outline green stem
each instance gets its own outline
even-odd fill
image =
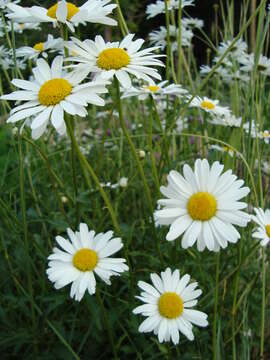
[[[113,353],[114,359],[118,359],[116,348],[116,346],[115,346],[112,332],[111,328],[107,314],[103,301],[101,297],[98,289],[96,289],[96,296],[101,308],[103,316],[107,330],[109,338],[109,339]]]
[[[217,358],[217,314],[218,304],[219,284],[219,277],[220,257],[220,252],[218,252],[216,256],[216,268],[215,287],[215,294],[214,313],[213,332],[213,359],[216,360]]]
[[[82,153],[80,149],[75,136],[74,131],[70,123],[68,123],[70,122],[65,120],[69,134],[70,137],[73,144],[79,160],[80,164],[82,168],[85,179],[90,190],[92,190],[92,185],[87,175],[87,172],[89,172],[95,183],[107,207],[109,212],[115,229],[118,234],[122,233],[121,232],[120,227],[117,220],[116,215],[113,208],[111,203],[107,195],[102,187],[96,174],[94,170],[90,164]]]
[[[157,235],[155,226],[155,222],[153,214],[153,210],[152,199],[150,189],[147,183],[147,182],[142,165],[137,153],[136,148],[126,128],[124,120],[122,107],[120,95],[120,87],[119,82],[115,77],[115,84],[117,92],[117,103],[119,115],[120,124],[124,134],[130,147],[132,154],[134,158],[140,175],[142,180],[150,213],[152,230],[155,236],[158,254],[160,258],[161,262],[163,262],[163,258],[160,249],[160,244]]]
[[[170,78],[170,55],[171,51],[170,34],[170,23],[168,5],[167,0],[164,1],[165,5],[165,9],[166,27],[167,32],[166,39],[167,43],[166,52],[166,78],[169,82]]]
[[[265,247],[263,247],[262,250],[262,304],[261,323],[261,330],[260,349],[260,358],[263,360],[264,358],[264,340],[265,322],[265,304],[266,306],[265,299],[265,295],[266,277],[265,258]]]
[[[117,5],[118,17],[119,18],[120,26],[123,36],[127,36],[125,35],[129,34],[129,30],[125,20],[121,9],[119,0],[116,0]]]
[[[22,139],[20,134],[18,140],[19,162],[19,176],[21,204],[22,219],[23,223],[24,243],[26,255],[26,269],[27,273],[28,289],[30,298],[31,314],[32,322],[34,337],[34,350],[36,354],[38,353],[37,344],[37,340],[36,336],[37,332],[34,304],[33,292],[31,272],[31,266],[30,259],[31,259],[28,233],[26,213],[25,189],[24,179],[23,158],[22,143]]]
[[[182,0],[179,0],[178,20],[178,67],[177,71],[178,77],[177,75],[178,81],[179,84],[181,81],[181,70],[182,52]]]

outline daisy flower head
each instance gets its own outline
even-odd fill
[[[139,327],[139,332],[143,333],[152,332],[157,335],[160,343],[171,341],[176,345],[179,343],[179,332],[186,336],[190,341],[194,341],[194,335],[192,330],[193,324],[202,327],[208,326],[207,315],[201,311],[190,309],[198,303],[197,299],[202,293],[201,289],[196,289],[198,285],[196,281],[190,284],[190,275],[186,274],[181,277],[178,269],[173,271],[168,267],[160,276],[154,273],[150,275],[152,284],[141,281],[138,282],[138,286],[142,291],[141,295],[136,297],[144,303],[133,310],[133,314],[140,314],[146,317]]]
[[[64,46],[62,38],[56,38],[55,40],[53,36],[49,34],[47,40],[44,42],[40,42],[36,43],[33,47],[28,46],[24,46],[16,50],[16,56],[19,57],[23,57],[27,59],[35,59],[39,57],[40,55],[44,57],[45,58],[49,57],[48,56],[47,52],[59,52],[61,51],[63,53]]]
[[[159,46],[161,50],[165,49],[167,45],[167,31],[166,27],[162,26],[158,30],[152,31],[149,35],[149,37],[150,43],[156,46]],[[177,51],[178,49],[178,41],[177,43],[178,31],[179,31],[177,27],[173,25],[170,25],[169,28],[171,47],[173,52]],[[189,29],[182,25],[181,35],[182,37],[182,45],[183,47],[190,46],[192,38],[193,38],[193,32]]]
[[[71,283],[72,282],[70,294],[71,298],[75,298],[76,301],[80,301],[87,290],[90,295],[95,294],[96,284],[95,274],[107,284],[111,285],[110,276],[118,276],[122,273],[128,271],[128,267],[125,263],[126,259],[110,257],[122,248],[123,244],[120,238],[113,238],[113,232],[111,231],[104,233],[95,234],[93,230],[89,231],[88,226],[82,222],[79,227],[79,231],[74,233],[71,229],[67,228],[68,240],[60,236],[56,236],[56,240],[61,249],[57,247],[53,248],[53,252],[48,258],[49,262],[47,272],[49,280],[54,283],[55,288],[59,289]]]
[[[92,104],[100,106],[104,106],[104,101],[98,94],[107,93],[106,82],[102,81],[94,81],[81,84],[88,74],[84,71],[79,71],[67,73],[63,72],[63,56],[58,56],[53,60],[51,68],[44,59],[37,59],[37,67],[33,69],[34,81],[29,81],[18,79],[12,80],[12,84],[21,89],[10,94],[4,95],[0,97],[3,100],[24,101],[25,103],[16,107],[11,110],[7,123],[14,123],[18,121],[32,117],[32,121],[31,125],[33,138],[37,140],[45,131],[49,121],[60,135],[64,134],[66,130],[64,119],[64,111],[72,115],[87,116],[87,112],[86,108],[88,104]]]
[[[253,71],[256,62],[255,61],[255,55],[253,54],[248,54],[244,57],[239,58],[239,62],[242,64],[241,69],[241,71],[248,72],[249,72]],[[267,76],[270,76],[270,58],[269,60],[266,56],[260,55],[256,68],[257,71]]]
[[[108,17],[108,16],[117,5],[115,4],[108,4],[112,0],[90,0],[79,7],[73,3],[62,0],[57,2],[48,9],[38,6],[24,7],[14,4],[9,4],[8,7],[11,12],[6,16],[15,22],[51,22],[54,26],[59,22],[67,25],[72,32],[74,32],[74,26],[78,26],[79,23],[85,24],[86,22],[106,24],[107,25],[117,25],[116,21]]]
[[[232,170],[228,170],[222,174],[224,166],[217,161],[210,167],[207,159],[196,159],[194,171],[186,163],[183,168],[183,176],[176,171],[172,170],[167,177],[168,181],[168,186],[159,188],[161,192],[166,198],[158,201],[159,205],[163,206],[163,210],[155,210],[156,217],[161,225],[171,225],[166,237],[167,241],[172,241],[183,234],[182,241],[182,247],[185,249],[192,246],[197,242],[197,247],[200,252],[206,248],[211,251],[218,251],[222,248],[226,248],[229,242],[236,243],[240,237],[239,232],[235,229],[234,224],[244,228],[250,219],[249,215],[241,210],[247,207],[247,203],[238,201],[247,195],[251,190],[247,187],[242,187],[245,181],[237,179],[237,176],[232,174]]]
[[[165,6],[165,1],[167,2],[167,6],[169,11],[180,8],[179,7],[179,0],[164,0],[166,1],[157,0],[156,3],[148,5],[146,10],[147,18],[148,19],[152,18],[160,14],[165,13],[166,9]],[[194,5],[194,0],[182,0],[181,6],[183,10],[184,7]]]
[[[254,239],[255,238],[261,240],[260,244],[265,247],[270,241],[270,210],[268,209],[264,210],[260,208],[254,208],[256,215],[252,215],[252,219],[257,225],[257,226],[252,235]]]
[[[126,98],[136,96],[141,100],[145,100],[150,95],[154,98],[159,98],[170,95],[176,95],[181,97],[187,94],[189,92],[180,86],[182,85],[173,84],[169,84],[168,86],[168,81],[166,80],[161,82],[157,84],[153,84],[143,85],[137,88],[138,87],[133,87],[126,89],[122,89],[123,91],[122,98]]]
[[[230,110],[226,107],[223,107],[219,105],[219,100],[212,100],[206,97],[200,98],[202,97],[196,96],[191,102],[189,106],[192,107],[196,107],[201,109],[208,113],[216,115],[220,115],[225,116],[230,114]]]
[[[159,48],[157,47],[152,47],[142,50],[140,50],[145,40],[141,39],[133,40],[135,34],[129,34],[120,42],[105,42],[102,36],[96,36],[94,41],[90,40],[81,41],[73,37],[71,42],[67,42],[67,48],[77,55],[68,59],[78,64],[72,66],[87,69],[92,72],[96,73],[97,78],[107,79],[105,80],[111,79],[115,76],[124,88],[131,88],[131,82],[130,75],[134,75],[137,79],[142,79],[152,84],[153,82],[152,78],[161,80],[161,77],[153,66],[165,66],[158,58],[164,56],[153,54],[153,51]]]

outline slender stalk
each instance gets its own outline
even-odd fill
[[[126,128],[124,120],[121,101],[120,94],[120,87],[119,82],[115,77],[115,84],[117,92],[117,103],[119,115],[120,124],[124,134],[130,147],[131,151],[137,165],[139,174],[140,174],[143,184],[150,213],[152,230],[155,236],[158,254],[160,258],[161,262],[163,262],[163,259],[162,254],[160,250],[160,244],[157,235],[155,226],[155,222],[153,214],[153,210],[152,199],[150,189],[147,183],[147,182],[142,165],[137,153],[136,148]]]
[[[178,62],[177,75],[178,83],[182,82],[181,81],[181,65],[182,59],[182,0],[179,0],[178,20]]]
[[[109,339],[113,353],[114,359],[118,359],[116,348],[116,346],[115,346],[112,332],[110,324],[105,307],[98,288],[96,290],[96,296],[101,308],[103,316],[107,330],[109,338]]]
[[[170,33],[170,22],[169,15],[168,4],[167,0],[164,0],[165,6],[165,10],[166,28],[167,32],[166,39],[167,44],[166,49],[166,78],[169,82],[170,78],[170,56],[171,52]]]
[[[214,312],[213,331],[213,360],[216,360],[217,358],[217,316],[218,304],[219,284],[219,277],[220,257],[220,252],[218,252],[216,256],[216,268],[215,287],[215,295]]]
[[[266,306],[265,297],[265,293],[266,279],[265,254],[265,247],[263,247],[262,250],[262,304],[261,323],[261,330],[260,349],[260,358],[263,359],[264,359],[264,340],[265,322],[265,304]]]
[[[30,259],[31,259],[28,233],[26,213],[25,189],[24,178],[23,162],[22,139],[20,134],[18,140],[19,162],[19,179],[20,187],[21,207],[23,227],[24,241],[26,256],[26,264],[27,278],[29,295],[30,299],[31,313],[32,322],[34,338],[34,350],[37,355],[38,351],[37,346],[37,340],[36,336],[37,332],[36,321],[34,306],[33,290],[32,283],[31,270],[31,266]]]
[[[120,24],[121,32],[122,30],[122,35],[125,36],[128,34],[129,34],[129,30],[125,20],[121,9],[119,0],[116,0],[117,6],[118,16]]]
[[[92,190],[92,185],[87,175],[87,172],[89,172],[97,187],[97,188],[101,195],[107,207],[109,212],[115,229],[117,233],[121,233],[120,227],[117,220],[116,215],[113,208],[111,203],[107,195],[102,187],[94,170],[81,151],[77,142],[74,132],[74,130],[71,125],[70,122],[65,120],[69,134],[70,137],[73,144],[79,160],[86,181],[88,185],[90,190]]]

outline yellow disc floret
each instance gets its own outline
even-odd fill
[[[208,110],[213,110],[215,108],[215,104],[209,101],[204,100],[204,101],[201,102],[201,107]]]
[[[198,192],[191,196],[187,204],[187,209],[189,214],[193,220],[195,220],[206,221],[210,219],[214,216],[216,212],[217,206],[216,200],[213,195],[212,195],[207,192]]]
[[[93,250],[87,248],[83,248],[79,250],[78,250],[73,257],[73,265],[79,270],[84,272],[87,271],[92,271],[96,266],[98,261],[98,257],[97,253]]]
[[[172,319],[178,318],[182,313],[184,308],[183,301],[179,295],[173,292],[165,292],[159,299],[158,304],[158,308],[160,315],[167,318]]]
[[[154,93],[155,93],[161,88],[159,86],[155,85],[149,85],[147,88],[148,90]]]
[[[77,12],[78,14],[79,8],[77,6],[69,2],[67,2],[67,20],[70,20]],[[56,14],[58,6],[58,4],[55,4],[49,8],[47,12],[47,16],[51,17],[52,18],[56,19]]]
[[[268,237],[270,238],[270,224],[269,224],[265,226],[265,229]]]
[[[97,60],[97,64],[99,68],[106,70],[118,70],[126,66],[130,63],[130,57],[127,52],[124,49],[120,48],[110,48],[102,51],[99,55]]]
[[[67,97],[72,91],[72,85],[66,80],[61,78],[57,78],[48,81],[43,84],[40,89],[38,95],[39,101],[42,105],[49,106],[55,105],[59,103]]]
[[[44,49],[44,43],[42,42],[36,44],[32,47],[37,51],[42,52]]]

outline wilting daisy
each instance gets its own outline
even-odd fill
[[[180,86],[182,85],[173,84],[169,84],[168,86],[168,81],[164,81],[157,84],[154,84],[144,85],[140,87],[136,88],[137,87],[132,87],[127,89],[123,89],[123,91],[122,98],[126,98],[136,96],[141,100],[145,100],[151,94],[154,98],[159,97],[159,98],[164,96],[173,95],[177,95],[181,97],[187,94],[189,92]]]
[[[193,324],[202,327],[208,326],[207,315],[201,311],[190,309],[198,303],[197,298],[201,295],[202,291],[200,289],[196,289],[198,285],[196,281],[188,285],[190,281],[190,275],[186,274],[181,277],[179,270],[172,271],[168,267],[160,276],[154,273],[150,275],[153,286],[143,281],[138,281],[138,285],[142,291],[141,295],[136,297],[145,303],[133,310],[133,314],[141,314],[147,318],[142,323],[139,328],[139,332],[145,333],[154,331],[154,335],[158,335],[159,342],[167,342],[171,340],[175,345],[179,343],[179,332],[186,336],[190,341],[194,340],[194,335],[192,330]]]
[[[109,25],[117,25],[116,21],[108,17],[108,16],[117,5],[115,4],[108,4],[112,0],[90,0],[83,4],[82,6],[78,7],[73,3],[63,0],[56,3],[48,9],[38,6],[24,7],[14,4],[9,4],[8,7],[12,12],[6,16],[16,22],[52,22],[54,25],[58,22],[66,24],[71,29],[69,30],[74,31],[74,27],[81,23],[91,22],[92,23],[99,23]]]
[[[224,166],[218,162],[214,162],[211,167],[206,159],[196,159],[194,173],[187,163],[183,168],[183,176],[176,171],[170,171],[168,178],[168,186],[160,188],[161,193],[167,197],[158,201],[158,204],[164,207],[162,210],[156,210],[155,215],[161,225],[171,225],[166,239],[170,241],[174,240],[183,234],[182,243],[182,248],[187,248],[192,246],[197,242],[197,247],[199,251],[203,251],[206,247],[211,251],[219,251],[220,248],[226,248],[229,242],[236,243],[240,237],[240,235],[233,225],[245,227],[250,219],[249,215],[241,210],[247,207],[247,203],[238,201],[249,193],[250,189],[247,187],[243,187],[244,181],[239,179],[232,174],[232,170],[228,170],[222,174]]]
[[[50,69],[47,62],[43,59],[37,59],[37,67],[33,69],[34,81],[27,81],[19,79],[13,79],[12,84],[22,89],[7,95],[3,95],[0,99],[6,100],[27,101],[22,105],[17,106],[11,110],[7,123],[13,123],[33,116],[31,127],[33,131],[33,137],[36,138],[40,137],[46,129],[49,120],[51,120],[53,126],[59,134],[65,133],[66,129],[64,118],[64,112],[73,115],[78,115],[84,118],[87,114],[86,105],[91,104],[102,106],[106,103],[97,95],[107,92],[104,81],[96,81],[80,84],[86,78],[87,73],[83,71],[72,72],[65,74],[62,69],[63,61],[63,57],[59,56],[54,59]]]
[[[87,69],[103,79],[112,79],[115,75],[123,87],[127,88],[131,87],[131,80],[129,74],[133,75],[139,79],[142,79],[150,83],[153,83],[152,77],[161,81],[161,77],[156,70],[151,66],[164,66],[162,62],[158,58],[164,55],[157,55],[152,52],[159,47],[153,47],[142,50],[140,50],[145,40],[141,39],[134,40],[133,42],[134,34],[129,34],[120,42],[105,42],[101,36],[96,36],[95,41],[89,40],[81,41],[72,37],[72,41],[67,43],[67,48],[77,55],[73,56],[69,60],[76,62],[78,67]]]
[[[212,100],[206,97],[201,98],[198,96],[191,100],[190,107],[196,107],[201,109],[209,113],[217,115],[223,115],[225,116],[230,114],[230,110],[226,107],[223,107],[219,105],[219,100]]]
[[[270,241],[270,210],[268,209],[264,210],[260,208],[254,208],[256,215],[252,215],[252,219],[258,226],[254,231],[252,235],[253,237],[261,240],[260,244],[265,247]]]
[[[160,14],[165,13],[165,1],[157,0],[156,3],[148,5],[146,10],[147,18],[152,18]],[[180,8],[179,7],[179,0],[166,0],[167,2],[168,9],[169,11]],[[194,4],[194,0],[182,0],[181,5],[182,9],[187,6],[193,5]]]
[[[120,238],[113,238],[113,232],[111,231],[104,233],[95,234],[93,230],[89,232],[87,224],[81,223],[79,231],[74,233],[71,229],[67,229],[69,240],[57,235],[56,240],[61,249],[54,247],[53,252],[48,258],[49,262],[47,272],[49,280],[54,283],[55,288],[59,289],[71,283],[70,297],[78,301],[82,299],[86,291],[91,295],[95,293],[96,283],[95,274],[103,280],[106,284],[111,285],[110,276],[118,276],[123,272],[128,270],[128,266],[125,264],[126,260],[122,258],[114,258],[110,257],[122,248],[123,244]]]
[[[37,43],[32,47],[28,46],[24,46],[20,48],[16,49],[16,56],[19,57],[23,57],[27,59],[34,59],[40,56],[40,55],[44,57],[45,58],[49,57],[48,56],[47,52],[55,52],[59,51],[63,52],[64,47],[62,38],[56,38],[55,40],[53,36],[49,34],[47,39],[45,42],[41,42]]]

